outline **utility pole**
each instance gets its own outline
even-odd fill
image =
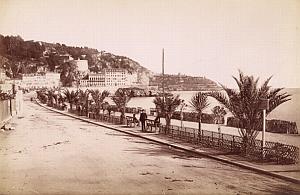
[[[162,50],[162,76],[163,78],[162,83],[163,97],[163,104],[165,100],[165,95],[164,84],[165,80],[164,75],[164,47]]]
[[[262,139],[262,146],[264,149],[265,145],[265,136],[266,122],[266,109],[263,109],[263,124]]]
[[[164,84],[165,80],[164,75],[164,47],[162,50],[162,83],[163,97],[163,108],[162,113],[164,118],[165,117],[166,119],[165,110],[166,112],[165,99],[165,95]]]

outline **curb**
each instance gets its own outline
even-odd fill
[[[299,180],[295,178],[282,175],[278,174],[262,169],[253,166],[231,161],[227,159],[215,156],[188,148],[187,146],[180,146],[175,144],[169,143],[159,140],[148,137],[131,132],[123,130],[118,129],[107,125],[92,121],[89,120],[81,117],[72,115],[67,113],[64,113],[58,110],[51,108],[48,107],[40,103],[36,100],[35,102],[40,106],[48,110],[67,116],[92,124],[110,129],[116,131],[128,134],[137,137],[141,138],[157,143],[173,147],[174,148],[182,150],[198,155],[202,156],[229,164],[237,166],[246,169],[263,174],[277,178],[298,184],[300,184],[300,180]]]

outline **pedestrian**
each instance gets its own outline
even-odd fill
[[[142,127],[142,132],[145,131],[146,127],[145,129],[145,122],[147,118],[147,114],[146,114],[144,109],[143,109],[141,114],[140,115],[140,119]]]

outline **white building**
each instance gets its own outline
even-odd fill
[[[47,73],[45,74],[31,74],[23,75],[22,83],[22,87],[25,88],[44,88],[42,87],[50,88],[59,87],[60,85],[60,74],[58,73]]]
[[[105,86],[105,75],[103,74],[90,74],[89,77],[89,82],[90,86],[101,86],[101,87]]]
[[[96,74],[89,74],[88,77],[80,80],[80,86],[83,87],[114,87],[125,86],[129,84],[129,80],[127,78],[128,75],[127,70],[123,69],[118,69],[112,68],[114,69],[105,69],[101,72]],[[130,81],[132,81],[134,79],[130,77]]]
[[[117,69],[113,68],[111,69],[104,69],[105,81],[105,86],[125,86],[126,82],[126,70],[124,69]]]
[[[6,79],[7,79],[5,72],[5,70],[0,68],[0,83],[2,83],[3,81],[3,84]]]
[[[87,78],[84,78],[80,80],[80,86],[83,87],[103,87],[107,86],[105,84],[105,74],[101,73],[95,74],[97,73],[92,73],[87,76]]]
[[[128,86],[134,86],[138,85],[138,77],[137,73],[127,73],[126,76],[125,85]]]
[[[86,60],[72,60],[71,62],[75,64],[77,67],[79,71],[84,72],[88,72],[88,61]]]

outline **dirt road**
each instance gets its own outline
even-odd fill
[[[243,169],[205,158],[199,157],[180,151],[101,127],[75,120],[46,110],[26,100],[24,107],[25,113],[24,118],[14,120],[12,125],[16,130],[0,133],[0,194],[300,194],[300,186],[262,175]]]

